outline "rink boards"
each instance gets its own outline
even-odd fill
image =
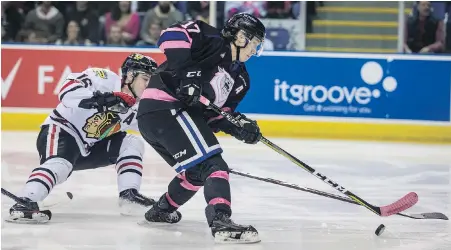
[[[451,57],[410,55],[291,52],[266,52],[263,57],[251,59],[246,65],[251,77],[251,90],[237,109],[258,120],[265,136],[321,138],[451,143],[450,101],[451,89]],[[37,130],[49,111],[58,103],[57,95],[65,76],[72,71],[81,71],[88,66],[97,67],[107,67],[118,73],[121,62],[131,52],[141,52],[152,56],[161,64],[165,56],[156,49],[130,48],[2,45],[2,130]]]
[[[257,119],[260,126],[265,136],[286,137],[309,138],[368,140],[395,141],[405,141],[431,143],[451,143],[451,125],[445,125],[398,124],[385,123],[343,122],[324,121],[294,120],[287,120]],[[2,131],[38,131],[40,125],[48,114],[34,113],[16,113],[16,109],[11,111],[2,111]],[[28,111],[34,112],[37,110],[29,110]]]

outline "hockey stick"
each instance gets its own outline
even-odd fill
[[[320,173],[305,163],[296,158],[264,137],[262,136],[260,140],[264,144],[285,157],[297,165],[337,190],[374,213],[380,216],[389,216],[398,213],[407,209],[415,205],[418,201],[418,196],[415,192],[411,192],[392,204],[380,207],[379,206],[375,206],[369,203],[340,185],[336,182],[330,179],[325,175]],[[212,103],[205,97],[201,96],[199,101],[206,106],[215,112],[224,117],[233,124],[238,127],[243,127],[243,125],[229,113],[222,110],[217,106]]]
[[[1,193],[10,198],[16,202],[26,207],[31,209],[29,202],[26,201],[16,196],[3,188],[1,188]]]
[[[3,188],[1,188],[1,193],[15,201],[20,204],[29,209],[33,210],[37,209],[35,207],[31,206],[31,202],[29,202],[20,198]],[[45,215],[48,218],[46,222],[51,219],[52,215],[51,211],[49,210],[40,210],[38,211],[34,211],[33,213],[39,213]],[[4,220],[8,222],[14,222],[18,221],[18,218],[10,219],[12,218],[8,218]],[[30,218],[27,218],[27,220],[28,222]],[[36,218],[33,216],[32,214],[32,218]],[[42,215],[40,216],[42,219]]]
[[[67,198],[69,199],[65,199],[61,201],[56,201],[51,203],[43,202],[38,202],[38,207],[41,209],[47,209],[62,205],[63,204],[67,203],[72,200],[73,196],[72,193],[68,192],[66,192]],[[29,208],[30,208],[29,203],[30,202],[25,201],[3,188],[1,188],[1,193],[15,201],[20,204]]]
[[[306,192],[326,197],[357,205],[361,205],[359,203],[349,198],[313,189],[305,187],[302,187],[298,185],[289,183],[282,181],[270,178],[259,177],[248,173],[244,173],[234,169],[230,169],[230,172],[236,175],[242,176],[261,181],[278,185],[290,188],[297,190]],[[407,214],[397,213],[397,215],[414,219],[431,219],[448,220],[448,218],[445,214],[436,212],[429,212],[431,213],[411,214]]]

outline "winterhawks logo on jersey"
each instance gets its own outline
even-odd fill
[[[86,133],[86,137],[89,138],[99,139],[100,140],[120,131],[121,127],[121,120],[118,114],[111,112],[105,112],[101,113],[99,112],[94,114],[86,120],[86,124],[82,128]]]
[[[107,73],[104,69],[100,68],[92,68],[92,70],[95,74],[96,76],[101,78],[104,79],[108,79],[108,77]]]

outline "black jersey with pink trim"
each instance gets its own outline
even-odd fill
[[[202,73],[201,81],[203,92],[202,94],[215,104],[228,110],[233,111],[245,96],[250,86],[250,80],[244,63],[236,64],[232,64],[232,59],[230,43],[222,37],[219,30],[201,21],[188,21],[177,23],[164,30],[163,31],[158,42],[159,49],[163,51],[167,59],[160,67],[161,71],[159,74],[152,77],[147,88],[143,94],[139,105],[138,116],[150,112],[159,110],[185,108],[186,106],[176,98],[175,94],[176,90],[180,83],[181,78],[179,78],[180,73],[193,68],[200,69]],[[215,113],[205,113],[205,119],[210,120],[215,118]]]

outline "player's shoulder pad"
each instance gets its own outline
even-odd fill
[[[119,75],[109,69],[92,67],[87,69],[82,73],[84,73],[88,75],[88,76],[92,81],[94,85],[96,85],[99,90],[108,91],[120,89],[121,78]]]
[[[216,28],[201,20],[195,20],[195,23],[202,27],[206,27],[213,28],[217,29]]]
[[[182,28],[186,30],[191,36],[196,34],[207,35],[218,34],[220,33],[218,29],[212,26],[201,20],[190,20],[186,21],[178,22],[170,26],[170,28]]]
[[[84,73],[86,73],[92,78],[96,78],[106,80],[116,80],[119,78],[120,78],[117,74],[110,70],[105,68],[89,67],[91,68],[86,69]]]
[[[205,22],[201,20],[196,20],[194,23],[198,26],[201,33],[209,35],[215,34],[219,34],[220,32],[221,31],[217,28],[213,26],[212,26]]]

